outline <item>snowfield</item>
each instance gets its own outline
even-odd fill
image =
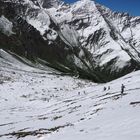
[[[78,79],[74,77],[65,76],[61,73],[49,68],[46,70],[42,70],[28,66],[20,62],[7,53],[1,51],[0,58],[0,140],[14,140],[18,139],[23,140],[119,140],[140,140],[140,71],[136,71],[121,78],[105,84],[97,84],[86,80]],[[122,96],[120,92],[122,82],[126,87],[125,92]],[[104,87],[108,87],[106,91],[103,91]]]

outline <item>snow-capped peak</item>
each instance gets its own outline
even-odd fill
[[[28,40],[21,48],[31,54],[30,49],[24,49],[32,47],[31,49],[37,57],[41,57],[41,59],[44,59],[53,65],[63,69],[70,70],[75,73],[83,76],[92,77],[93,80],[100,82],[108,81],[114,79],[130,72],[134,70],[139,69],[140,65],[140,37],[139,33],[140,27],[140,17],[132,17],[127,14],[114,12],[104,6],[102,6],[91,0],[81,0],[69,5],[59,0],[38,0],[23,0],[24,4],[18,0],[13,1],[9,1],[10,4],[0,1],[0,4],[3,5],[3,9],[2,14],[5,9],[5,14],[4,16],[9,18],[9,21],[13,22],[14,29],[19,36],[23,35],[22,36],[19,40],[23,37],[23,40]],[[7,5],[12,10],[13,16],[8,14]],[[30,36],[25,38],[24,34],[28,34]],[[40,45],[35,41],[40,40]],[[27,39],[31,37],[34,40],[29,40]],[[111,76],[106,76],[108,72]],[[33,33],[37,35],[33,37]],[[19,54],[19,51],[15,52]],[[16,46],[15,44],[12,46]]]

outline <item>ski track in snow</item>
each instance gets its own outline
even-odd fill
[[[114,81],[104,84],[98,84],[85,80],[77,79],[73,77],[56,75],[49,69],[46,71],[41,70],[24,65],[18,65],[17,61],[13,62],[7,62],[9,57],[6,56],[7,60],[0,58],[1,65],[0,70],[0,140],[15,140],[18,138],[22,140],[72,140],[76,139],[81,140],[132,140],[140,140],[140,123],[139,119],[140,113],[140,71],[134,72]],[[120,92],[122,82],[126,87],[125,92],[122,96]],[[103,88],[110,86],[110,90],[103,91]]]

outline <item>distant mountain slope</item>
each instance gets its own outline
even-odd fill
[[[43,1],[43,0],[0,0],[0,47],[7,51],[13,52],[21,56],[31,60],[36,64],[40,59],[46,61],[46,64],[59,70],[65,72],[73,74],[85,78],[91,79],[96,82],[106,82],[114,79],[124,75],[140,68],[140,36],[139,32],[140,28],[140,17],[132,17],[127,14],[113,12],[109,9],[92,1],[88,0],[82,0],[70,5],[58,0]],[[4,26],[5,22],[7,26]]]

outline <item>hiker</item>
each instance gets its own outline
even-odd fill
[[[84,94],[87,94],[85,93],[87,92],[83,91]]]
[[[104,87],[103,91],[106,91],[106,87]]]
[[[125,86],[122,84],[121,87],[121,93],[123,96]]]
[[[108,86],[108,90],[110,90],[110,86]]]

